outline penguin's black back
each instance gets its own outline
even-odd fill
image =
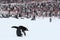
[[[16,32],[17,36],[22,36],[21,30],[17,30]]]

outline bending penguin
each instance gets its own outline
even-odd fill
[[[22,36],[22,32],[23,32],[25,36],[26,36],[26,35],[25,31],[29,31],[28,30],[26,27],[22,26],[16,27],[18,26],[12,26],[12,28],[16,28],[17,29],[16,32],[17,36],[23,37]]]

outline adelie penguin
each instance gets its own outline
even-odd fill
[[[52,22],[52,19],[50,17],[50,22]]]
[[[12,28],[16,28],[17,29],[16,32],[17,36],[22,37],[23,34],[21,33],[23,32],[25,36],[26,36],[26,35],[25,31],[29,31],[28,30],[27,28],[23,26],[18,26],[20,27],[16,26],[12,26]]]

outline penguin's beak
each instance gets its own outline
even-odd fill
[[[29,31],[27,27],[26,30],[27,31]]]

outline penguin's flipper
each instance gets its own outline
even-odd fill
[[[26,37],[26,34],[24,30],[23,32]]]
[[[13,26],[10,28],[19,28],[17,26]]]

